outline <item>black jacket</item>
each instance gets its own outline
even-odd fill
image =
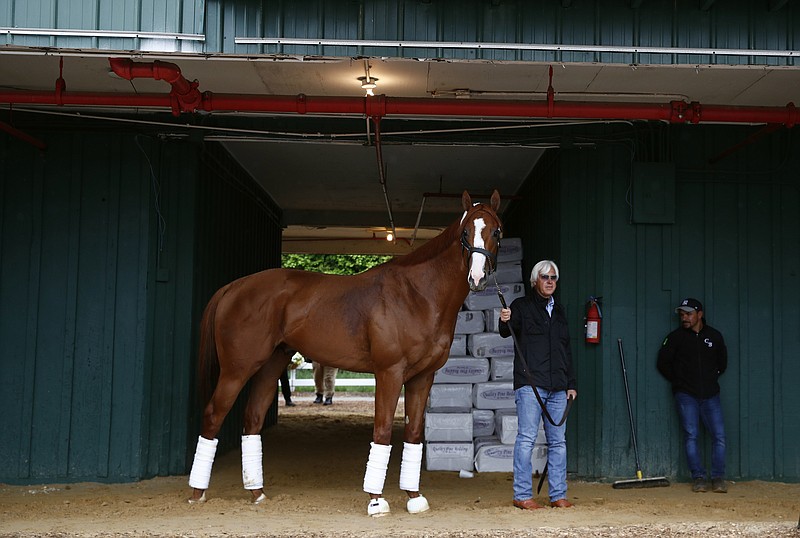
[[[711,398],[720,392],[718,378],[726,370],[728,361],[727,350],[722,334],[714,328],[704,324],[699,333],[689,329],[680,328],[672,332],[666,337],[658,354],[657,365],[658,370],[672,385],[672,392],[684,392],[700,398]]]
[[[517,339],[517,343],[522,349],[515,346],[514,377],[514,389],[531,384],[520,367],[520,361],[524,361],[536,387],[553,391],[560,390],[577,389],[576,380],[573,368],[567,319],[562,304],[555,302],[551,317],[546,310],[547,301],[534,292],[527,296],[516,299],[511,305],[512,314],[510,322],[499,322],[499,334],[505,338],[511,335],[509,323],[513,329]]]

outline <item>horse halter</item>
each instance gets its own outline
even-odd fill
[[[486,249],[473,246],[468,243],[468,234],[466,228],[462,231],[461,238],[462,252],[467,251],[467,258],[475,253],[483,254],[489,261],[489,274],[492,274],[496,269],[497,262],[495,254]],[[498,251],[500,246],[500,242],[498,238],[497,245]]]

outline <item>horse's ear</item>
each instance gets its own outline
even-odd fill
[[[501,198],[499,192],[495,189],[492,195],[490,200],[492,209],[496,212],[497,212],[500,206],[501,200]]]
[[[471,198],[467,190],[464,190],[464,191],[462,195],[462,206],[465,212],[466,211],[467,211],[472,207],[472,203]]]

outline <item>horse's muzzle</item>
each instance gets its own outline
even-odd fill
[[[468,279],[469,283],[469,287],[472,292],[476,292],[483,291],[487,287],[488,283],[488,278],[484,275],[476,284],[472,279]]]

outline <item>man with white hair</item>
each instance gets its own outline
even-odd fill
[[[568,399],[577,397],[576,380],[573,368],[567,319],[562,305],[553,297],[559,277],[559,267],[551,260],[542,260],[535,265],[531,274],[531,293],[514,301],[509,308],[501,308],[499,330],[501,336],[515,335],[514,385],[518,424],[518,431],[514,447],[513,506],[526,510],[544,508],[533,499],[532,456],[544,407],[553,421],[560,421],[567,407]],[[558,508],[568,508],[574,505],[567,500],[566,467],[567,463],[566,440],[566,420],[558,426],[545,419],[544,430],[548,445],[548,460],[547,464],[550,506]]]

